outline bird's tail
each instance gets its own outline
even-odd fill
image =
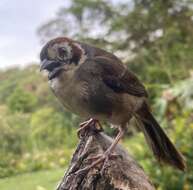
[[[159,161],[167,163],[179,169],[184,171],[186,167],[185,162],[182,155],[181,154],[175,147],[165,133],[153,116],[150,111],[147,104],[145,102],[142,107],[137,113],[136,117],[139,122],[140,120],[140,127],[144,134],[146,138],[146,140],[151,148],[155,156],[158,160]]]

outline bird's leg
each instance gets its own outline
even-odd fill
[[[83,135],[81,134],[84,134],[85,130],[89,127],[92,126],[96,127],[96,129],[100,130],[98,131],[102,130],[102,126],[98,120],[93,118],[90,119],[84,122],[79,125],[79,129],[77,130],[77,134],[80,139]]]
[[[124,129],[120,127],[119,129],[119,133],[117,135],[115,139],[111,145],[106,151],[104,154],[104,162],[102,166],[101,173],[102,175],[104,171],[104,170],[106,167],[110,158],[111,158],[111,156],[116,146],[120,140],[124,135],[125,130]]]
[[[104,168],[105,170],[107,163],[108,165],[108,162],[111,157],[111,154],[114,158],[113,154],[112,154],[115,148],[119,141],[123,136],[125,131],[123,128],[119,128],[119,132],[115,139],[111,145],[105,152],[103,155],[94,156],[98,159],[91,164],[91,165],[84,168],[78,171],[77,173],[80,173],[88,171],[100,163],[103,162],[101,171],[100,172],[102,175],[104,171]]]

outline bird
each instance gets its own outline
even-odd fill
[[[176,148],[159,124],[153,115],[148,102],[148,95],[147,91],[136,75],[125,66],[119,58],[112,53],[89,44],[77,41],[67,37],[57,37],[47,42],[43,47],[40,53],[40,71],[45,70],[48,72],[48,81],[53,92],[63,106],[71,112],[78,115],[83,118],[90,118],[80,125],[80,131],[84,129],[92,124],[96,124],[100,121],[107,121],[118,129],[119,132],[110,146],[103,155],[98,155],[96,161],[88,167],[90,168],[94,167],[101,162],[107,163],[120,139],[124,136],[126,130],[132,118],[136,119],[139,125],[140,130],[142,131],[148,144],[157,160],[170,165],[180,170],[184,171],[186,167],[185,160],[183,156]]]

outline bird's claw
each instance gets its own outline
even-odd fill
[[[99,155],[93,156],[86,159],[86,162],[88,162],[97,160],[103,156],[105,155],[100,154]],[[121,155],[115,154],[111,154],[109,155],[110,159],[115,159],[113,158],[121,157]]]
[[[77,134],[79,138],[82,138],[84,135],[85,137],[86,131],[90,126],[91,128],[92,126],[93,130],[99,131],[97,132],[103,131],[102,125],[100,123],[97,119],[94,119],[93,118],[89,119],[90,120],[84,122],[79,125],[81,127],[77,130]]]
[[[91,165],[86,167],[82,169],[77,171],[75,174],[78,175],[82,175],[80,174],[84,175],[89,172],[89,170],[95,167],[102,162],[103,162],[101,167],[102,167],[100,171],[100,175],[102,176],[103,175],[105,170],[109,167],[110,167],[109,160],[112,159],[119,157],[121,156],[117,154],[111,154],[110,152],[106,152],[106,153],[91,157],[86,159],[86,163],[87,161],[91,161],[95,160],[94,161]]]

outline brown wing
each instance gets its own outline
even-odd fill
[[[146,90],[142,83],[139,81],[135,74],[130,71],[127,69],[120,63],[116,60],[115,61],[111,59],[100,56],[101,57],[95,57],[94,60],[98,64],[100,65],[102,73],[101,74],[102,79],[106,85],[118,93],[127,93],[135,96],[144,97],[142,96],[147,97],[148,95]]]

